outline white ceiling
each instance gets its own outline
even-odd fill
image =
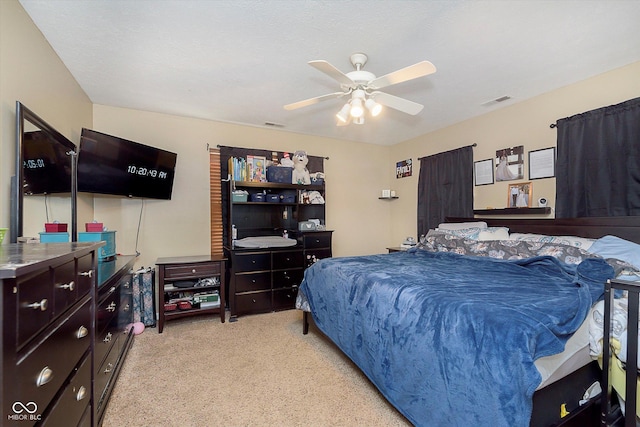
[[[280,125],[287,131],[385,145],[394,144],[640,60],[640,0],[575,1],[571,0],[469,1],[329,0],[19,0],[93,103],[262,127],[268,122]],[[435,74],[389,87],[383,90],[426,106],[418,116],[410,116],[388,108],[379,117],[367,119],[364,125],[335,126],[335,116],[344,100],[334,99],[294,111],[284,111],[285,104],[340,90],[337,82],[307,64],[310,60],[325,59],[345,73],[353,70],[348,57],[355,52],[365,52],[370,58],[364,69],[380,76],[426,59],[438,67]],[[505,95],[513,98],[507,102],[482,104]]]

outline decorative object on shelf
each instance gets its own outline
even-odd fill
[[[547,199],[543,197],[542,197],[538,199],[538,207],[543,207],[541,208],[547,207],[547,203],[548,203]]]
[[[513,184],[509,184],[508,189],[508,197],[507,206],[511,208],[518,208],[531,207],[532,197],[532,188],[533,186],[531,182],[525,182],[523,183]]]
[[[256,182],[267,182],[266,171],[266,158],[263,156],[247,155],[247,176],[249,181]]]
[[[554,147],[544,149],[529,151],[529,180],[537,179],[550,178],[555,177],[556,149]]]
[[[415,239],[414,238],[409,236],[404,240],[400,246],[401,248],[405,248],[405,249],[414,247],[417,243]]]
[[[493,159],[487,159],[475,162],[474,163],[474,178],[475,186],[488,185],[494,183],[493,165]]]
[[[524,161],[523,152],[524,154],[524,148],[522,145],[514,147],[501,149],[496,151],[496,167],[495,178],[496,182],[523,179]]]
[[[310,173],[307,167],[309,160],[305,151],[299,150],[293,154],[293,162],[294,164],[292,174],[291,183],[296,184],[309,185],[313,182],[314,185],[320,185],[322,184],[321,180],[324,180],[324,173],[320,172]]]

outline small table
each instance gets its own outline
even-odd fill
[[[165,321],[178,318],[202,314],[219,314],[221,322],[225,322],[225,267],[226,257],[204,255],[200,256],[166,257],[157,259],[156,264],[159,273],[158,306],[158,332],[162,333]],[[192,304],[192,308],[165,311],[165,292],[178,292],[193,296],[193,294],[217,290],[219,291],[219,307],[194,307],[199,304]],[[197,281],[206,278],[218,278],[218,284],[199,286],[175,287],[174,282]]]

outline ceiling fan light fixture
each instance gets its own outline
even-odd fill
[[[359,98],[353,98],[351,102],[351,108],[350,113],[353,118],[359,118],[363,116],[364,114],[364,110],[361,99]]]
[[[365,120],[363,116],[359,117],[358,117],[353,120],[353,123],[360,125],[364,124]]]
[[[347,122],[351,107],[350,103],[346,103],[342,108],[336,115],[336,116],[342,123],[346,123]]]
[[[370,98],[365,101],[365,105],[370,112],[370,114],[374,117],[378,116],[382,110],[382,105],[376,102],[371,98]]]

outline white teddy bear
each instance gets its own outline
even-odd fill
[[[292,180],[292,184],[302,184],[307,185],[311,184],[311,180],[324,179],[324,173],[320,172],[316,172],[310,174],[306,166],[308,163],[308,158],[306,152],[302,150],[297,150],[293,155],[292,159],[293,163]]]
[[[306,166],[308,163],[308,158],[306,152],[301,150],[297,150],[293,155],[292,160],[294,164],[292,174],[292,184],[303,184],[308,185],[311,183],[310,174]]]

